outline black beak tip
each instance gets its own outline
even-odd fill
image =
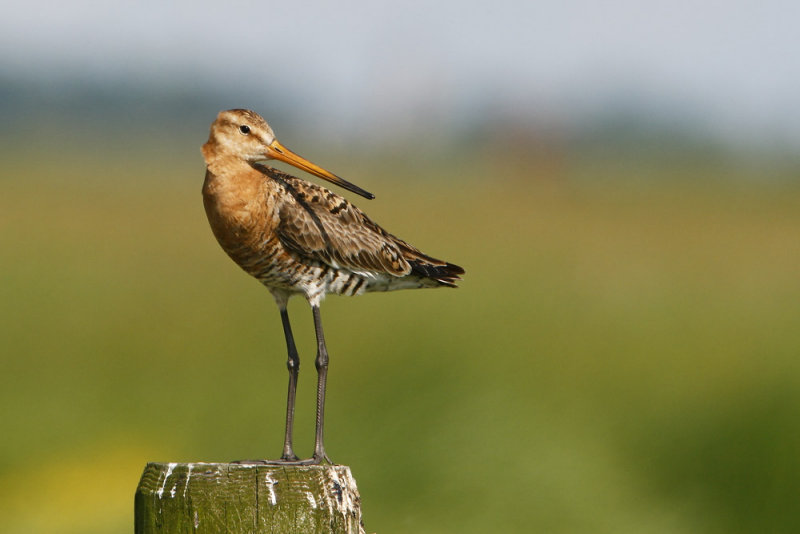
[[[348,184],[352,187],[345,187],[355,193],[369,200],[375,199],[375,195],[359,187]]]

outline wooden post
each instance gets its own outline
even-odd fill
[[[359,493],[348,466],[288,466],[264,464],[196,463],[149,463],[145,468],[135,496],[135,534],[170,533],[300,533],[364,534]]]

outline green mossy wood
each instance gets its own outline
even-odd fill
[[[144,470],[135,497],[135,530],[136,534],[167,533],[285,533],[298,534],[311,533],[364,534],[361,516],[360,499],[356,484],[348,466],[288,466],[261,464],[194,463],[149,463]]]

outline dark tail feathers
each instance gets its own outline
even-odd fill
[[[457,287],[457,282],[461,280],[460,275],[465,273],[464,269],[457,265],[445,262],[438,264],[432,263],[422,260],[411,260],[410,263],[412,268],[411,273],[412,274],[434,280],[445,286],[452,287]]]

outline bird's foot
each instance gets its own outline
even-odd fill
[[[230,462],[231,464],[246,465],[299,465],[335,465],[327,456],[319,457],[314,456],[307,459],[300,459],[296,457],[287,459],[283,458],[271,460],[264,459],[248,460],[239,460]]]
[[[332,461],[325,455],[319,456],[315,455],[310,458],[306,459],[302,459],[286,460],[282,459],[274,462],[283,465],[334,465]]]
[[[301,461],[293,452],[284,452],[281,458],[272,460],[268,459],[244,460],[231,461],[232,464],[251,465],[294,465]]]
[[[335,465],[330,459],[327,455],[324,450],[316,450],[313,455],[311,459],[314,464],[323,465],[321,464],[331,465]]]
[[[300,460],[298,456],[293,453],[284,453],[281,457],[279,461],[284,462],[296,462]]]
[[[267,459],[245,460],[239,460],[230,462],[231,464],[248,465],[303,465],[311,463],[311,460],[301,460],[295,457],[294,459],[286,459],[282,458],[276,459]]]
[[[292,452],[285,452],[279,459],[271,460],[264,459],[248,460],[239,460],[231,462],[232,464],[251,465],[335,465],[326,454],[324,450],[317,450],[311,458],[301,460]]]

